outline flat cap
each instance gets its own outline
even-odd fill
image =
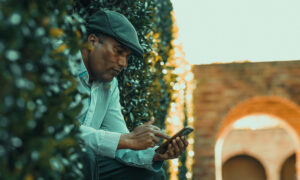
[[[140,44],[138,38],[137,33],[134,27],[126,17],[120,13],[108,10],[100,10],[98,11],[88,18],[87,23],[87,27],[88,31],[93,32],[100,32],[104,34],[108,35],[114,38],[122,44],[128,47],[132,50],[134,54],[142,58],[144,53],[143,49]]]

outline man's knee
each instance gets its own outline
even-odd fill
[[[143,168],[139,168],[131,166],[126,165],[114,159],[112,159],[104,157],[100,157],[98,160],[99,170],[100,174],[99,172],[100,179],[119,180],[119,179],[126,180],[141,180],[139,179],[148,180],[164,180],[165,178],[165,173],[163,169],[159,170],[161,171],[154,172]]]
[[[156,172],[155,171],[154,178],[152,179],[157,180],[155,179],[160,180],[165,180],[166,178],[165,172],[164,169],[160,169],[160,171]]]
[[[165,171],[162,169],[158,171],[156,171],[156,172],[145,169],[139,168],[134,168],[134,166],[131,172],[130,171],[131,175],[132,176],[129,176],[128,180],[141,180],[139,179],[148,180],[164,180],[166,179],[165,175]]]

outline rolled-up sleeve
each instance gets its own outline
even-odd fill
[[[153,158],[155,154],[155,150],[157,147],[153,148],[149,148],[144,150],[139,150],[123,149],[117,150],[116,155],[116,159],[121,162],[127,164],[127,165],[136,167],[143,168],[156,172],[159,171],[163,164],[163,161],[157,161],[153,162]]]

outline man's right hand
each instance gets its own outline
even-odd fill
[[[159,138],[169,139],[170,137],[166,134],[162,132],[159,128],[153,125],[154,120],[150,120],[150,121],[143,124],[135,128],[131,133],[127,134],[122,134],[119,142],[118,149],[126,149],[141,150],[146,149],[150,147],[154,147],[159,141]]]

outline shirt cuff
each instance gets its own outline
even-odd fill
[[[152,171],[157,172],[161,169],[162,166],[164,161],[153,161],[154,156],[156,152],[155,153],[155,149],[159,146],[155,146],[154,148],[150,148],[144,151],[146,152],[144,156],[146,166],[145,168]]]
[[[164,162],[165,161],[156,161],[154,162],[153,162],[151,170],[157,172],[160,170]]]
[[[116,151],[118,146],[121,134],[119,133],[114,132],[104,131],[104,133],[102,137],[101,138],[101,145],[99,145],[99,149],[98,150],[99,154],[100,154],[107,157],[114,158],[115,158]]]
[[[116,152],[116,158],[117,160],[130,166],[136,166],[134,167],[144,168],[155,172],[159,171],[162,166],[164,161],[157,161],[153,162],[153,158],[155,154],[155,148],[147,148],[149,149],[141,150],[121,149]]]

